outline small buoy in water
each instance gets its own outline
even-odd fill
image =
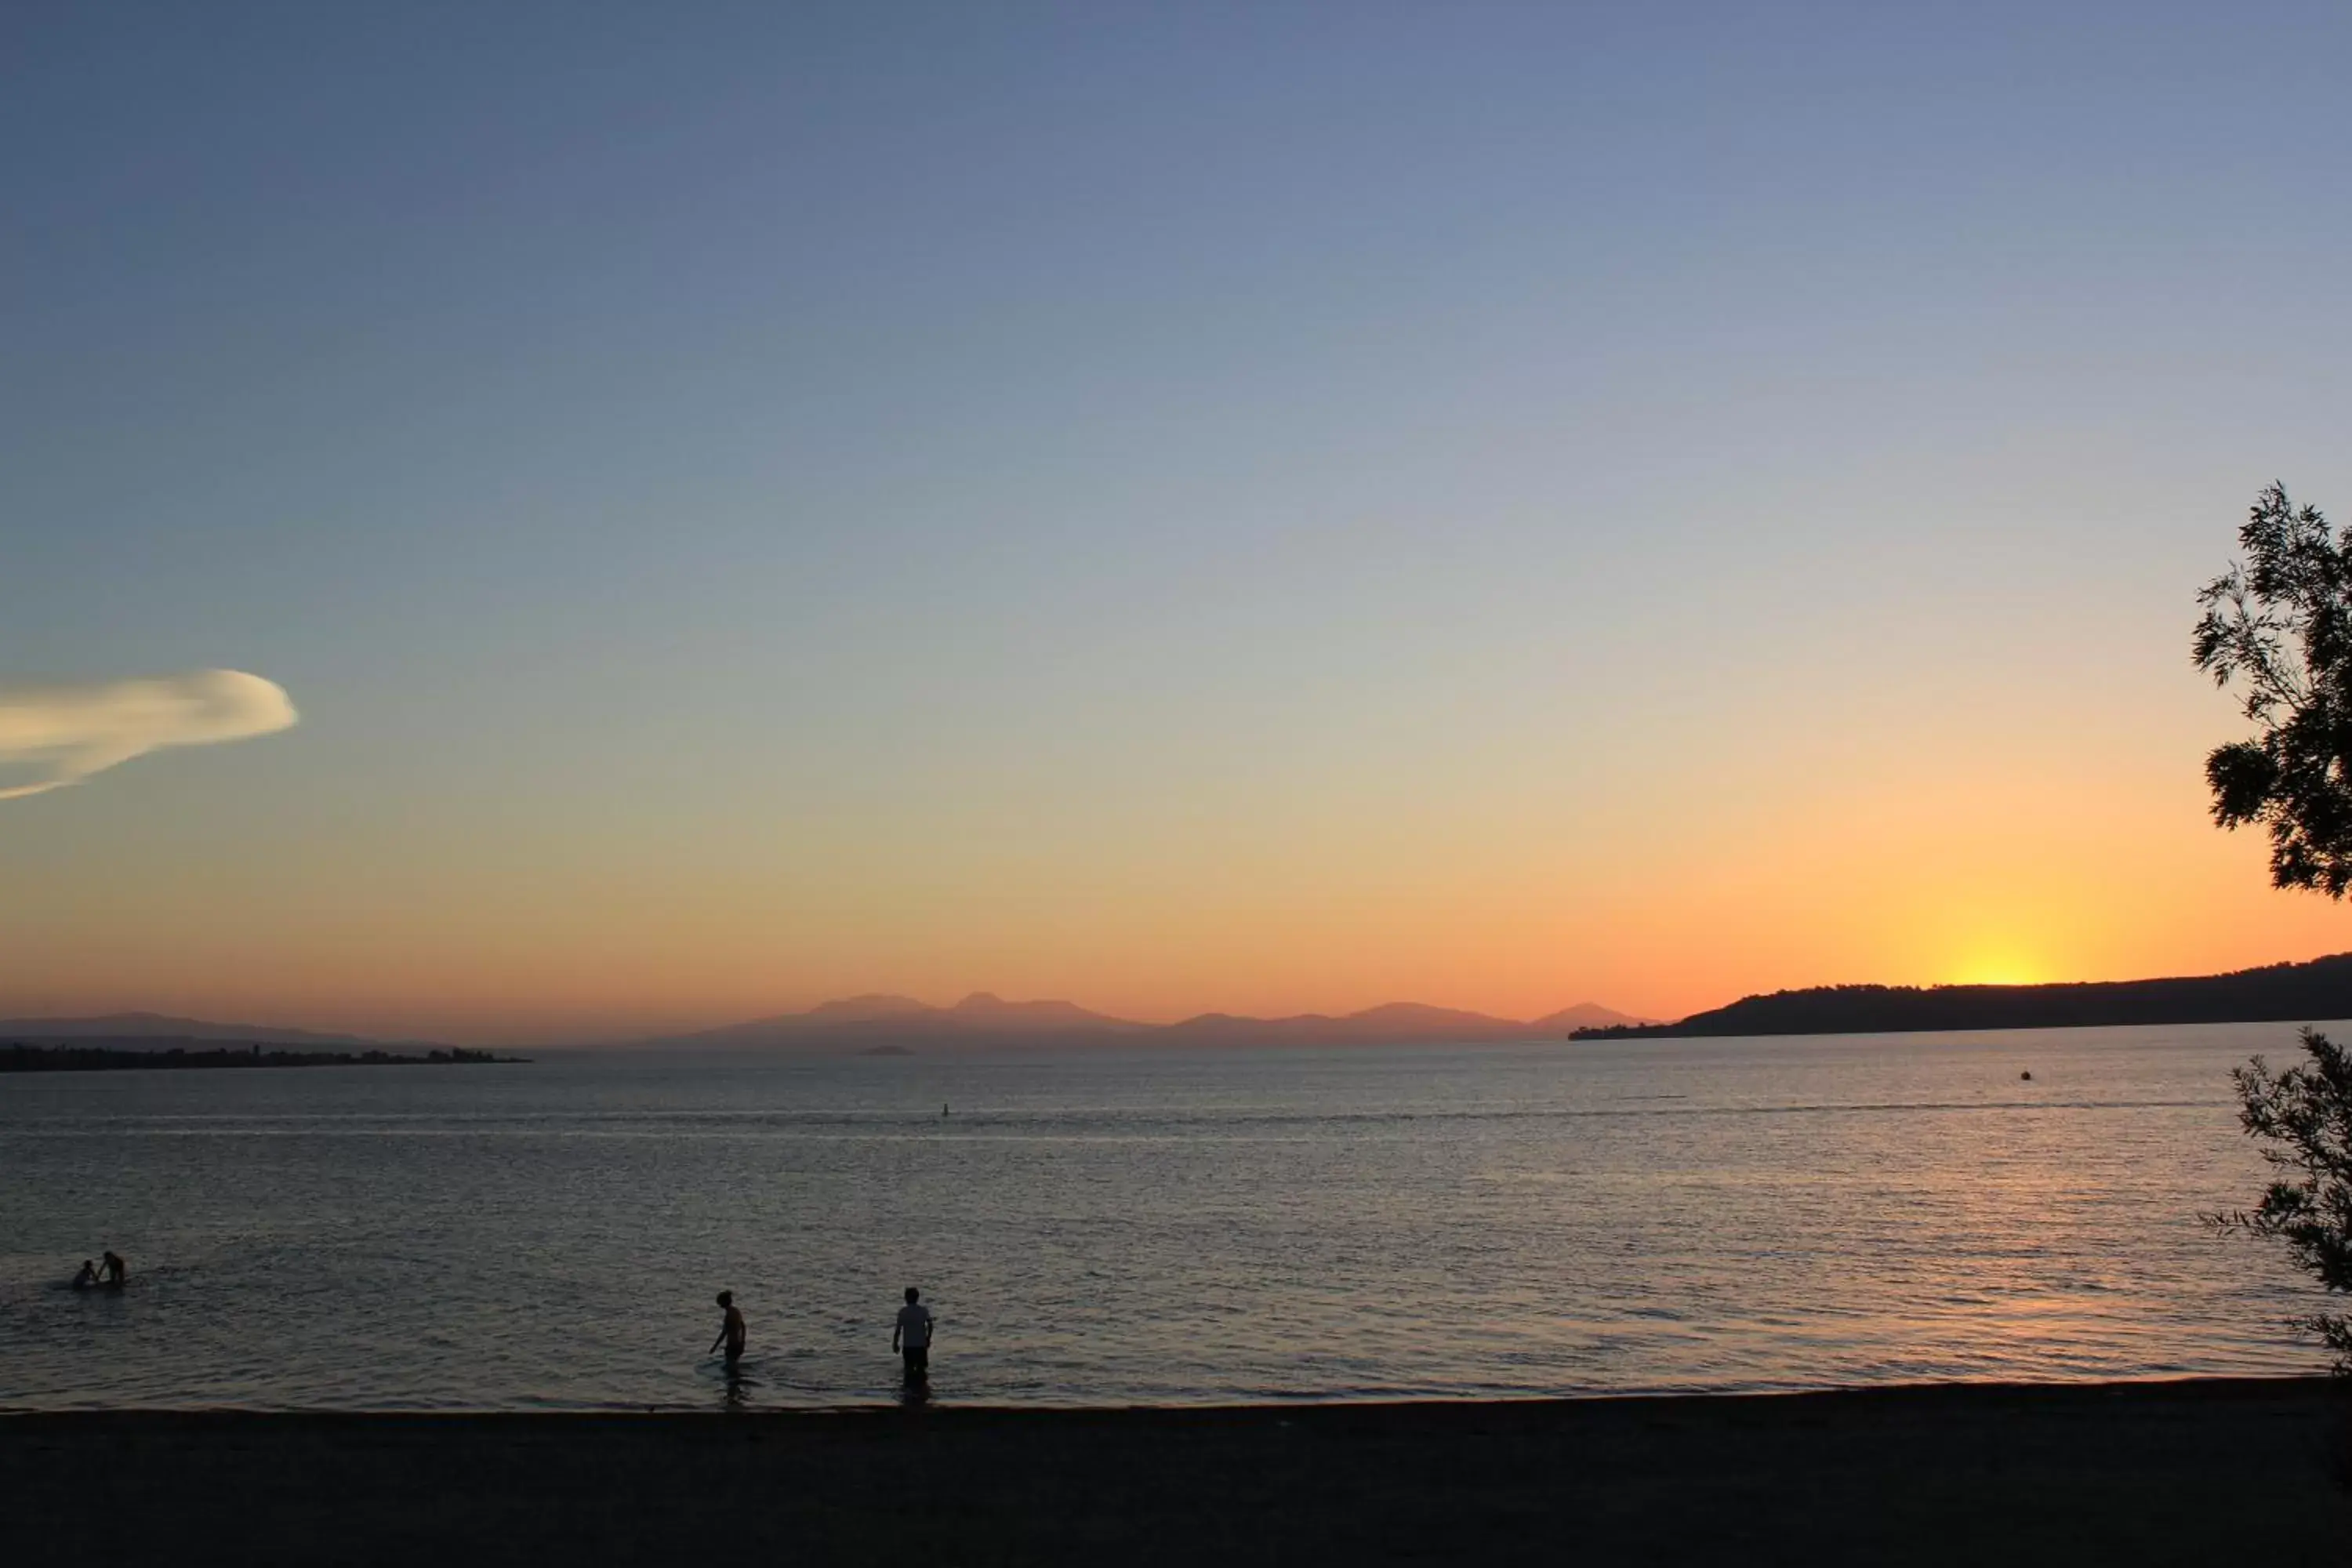
[[[2032,1073],[2029,1070],[2021,1072],[2021,1081],[2031,1081],[2032,1078]]]

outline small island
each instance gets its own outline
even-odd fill
[[[79,1071],[205,1069],[374,1066],[519,1065],[529,1059],[455,1047],[432,1048],[420,1055],[370,1048],[355,1052],[266,1048],[263,1043],[208,1041],[162,1046],[150,1039],[139,1042],[78,1040],[26,1041],[0,1041],[0,1074]]]

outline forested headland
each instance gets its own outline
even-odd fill
[[[1670,1024],[1585,1027],[1570,1034],[1574,1039],[1759,1036],[2003,1029],[2269,1021],[2320,1022],[2352,1018],[2352,953],[2207,976],[2025,985],[1958,984],[1925,987],[1869,984],[1832,985],[1754,995]]]

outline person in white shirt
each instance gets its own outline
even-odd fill
[[[905,1292],[905,1304],[898,1312],[893,1332],[892,1350],[902,1354],[905,1381],[911,1384],[925,1380],[928,1371],[928,1352],[933,1334],[933,1319],[930,1310],[920,1304],[919,1289],[908,1287]]]

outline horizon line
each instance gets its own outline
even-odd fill
[[[311,1022],[236,1022],[150,1006],[20,1012],[0,1002],[0,1023],[30,1026],[141,1019],[197,1026],[205,1028],[332,1036],[370,1044],[447,1044],[433,1035],[471,1035],[476,1040],[534,1044],[548,1047],[608,1046],[681,1040],[793,1020],[848,1028],[888,1022],[888,1015],[826,1020],[824,1010],[861,1003],[906,1003],[909,1015],[951,1015],[977,1001],[1012,1009],[1066,1008],[1085,1017],[1065,1026],[1065,1033],[1087,1028],[1162,1031],[1211,1021],[1268,1025],[1315,1021],[1346,1023],[1386,1011],[1409,1009],[1450,1014],[1499,1026],[1533,1027],[1570,1013],[1591,1008],[1629,1023],[1671,1026],[1755,998],[1836,989],[1938,990],[2037,990],[2214,978],[2297,967],[2352,956],[2348,951],[2200,973],[2106,978],[2023,981],[1830,982],[1746,992],[1727,1001],[1668,1017],[1635,1013],[1589,999],[1527,1017],[1410,999],[1395,999],[1342,1012],[1239,1013],[1214,1007],[1165,1019],[1139,1018],[1095,1011],[1066,997],[1042,996],[1009,1001],[994,991],[975,990],[943,1006],[900,992],[869,991],[828,998],[800,1008],[733,1016],[717,1023],[649,1025],[527,1024],[481,1032],[478,1028],[419,1032],[405,1026],[323,1026]]]

